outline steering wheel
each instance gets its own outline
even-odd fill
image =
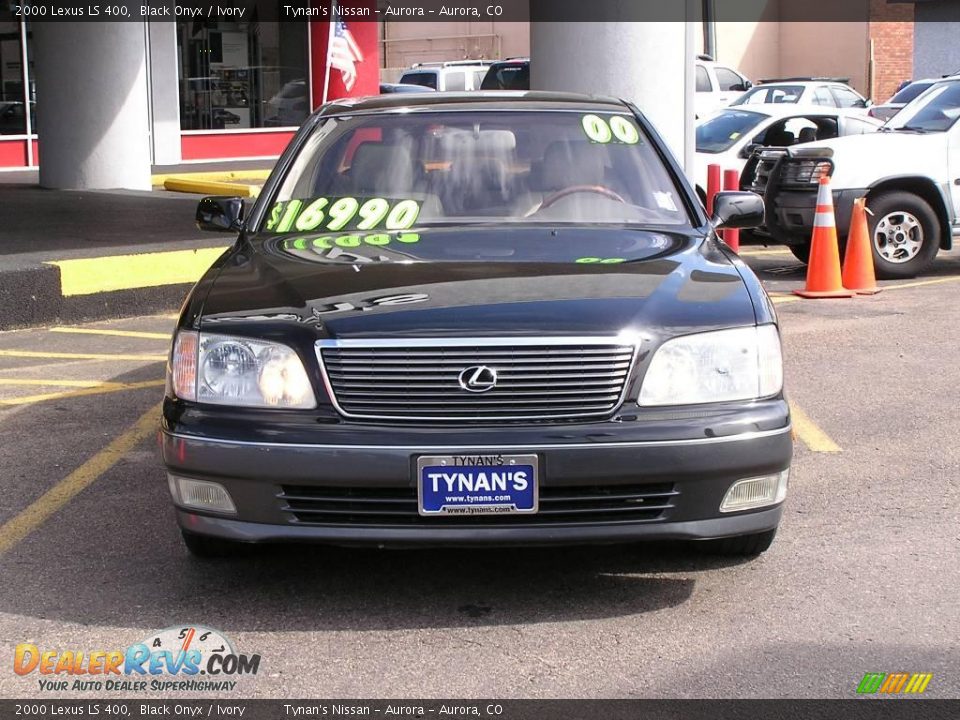
[[[590,193],[602,195],[621,203],[626,204],[627,201],[620,195],[614,191],[604,186],[598,185],[578,185],[565,188],[555,192],[543,200],[538,209],[539,210],[546,209],[561,199],[570,195],[580,193]]]

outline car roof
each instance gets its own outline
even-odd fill
[[[534,91],[512,91],[499,90],[493,91],[455,92],[383,95],[358,98],[347,98],[331,102],[316,111],[320,116],[376,111],[390,112],[411,109],[426,109],[437,108],[455,110],[488,109],[492,106],[506,111],[528,109],[573,109],[585,111],[625,111],[626,107],[623,101],[611,97],[593,96],[571,93]]]

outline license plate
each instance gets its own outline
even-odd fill
[[[483,454],[479,455],[423,456],[417,458],[417,481],[419,514],[428,516],[450,515],[536,513],[538,508],[538,455]]]

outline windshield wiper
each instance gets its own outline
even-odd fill
[[[894,129],[900,131],[905,131],[916,132],[921,134],[925,134],[931,132],[931,129],[916,126],[905,125]]]

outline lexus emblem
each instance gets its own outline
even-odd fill
[[[470,366],[459,373],[458,380],[460,387],[469,392],[478,393],[486,392],[491,390],[496,386],[497,380],[497,371],[487,366]]]

